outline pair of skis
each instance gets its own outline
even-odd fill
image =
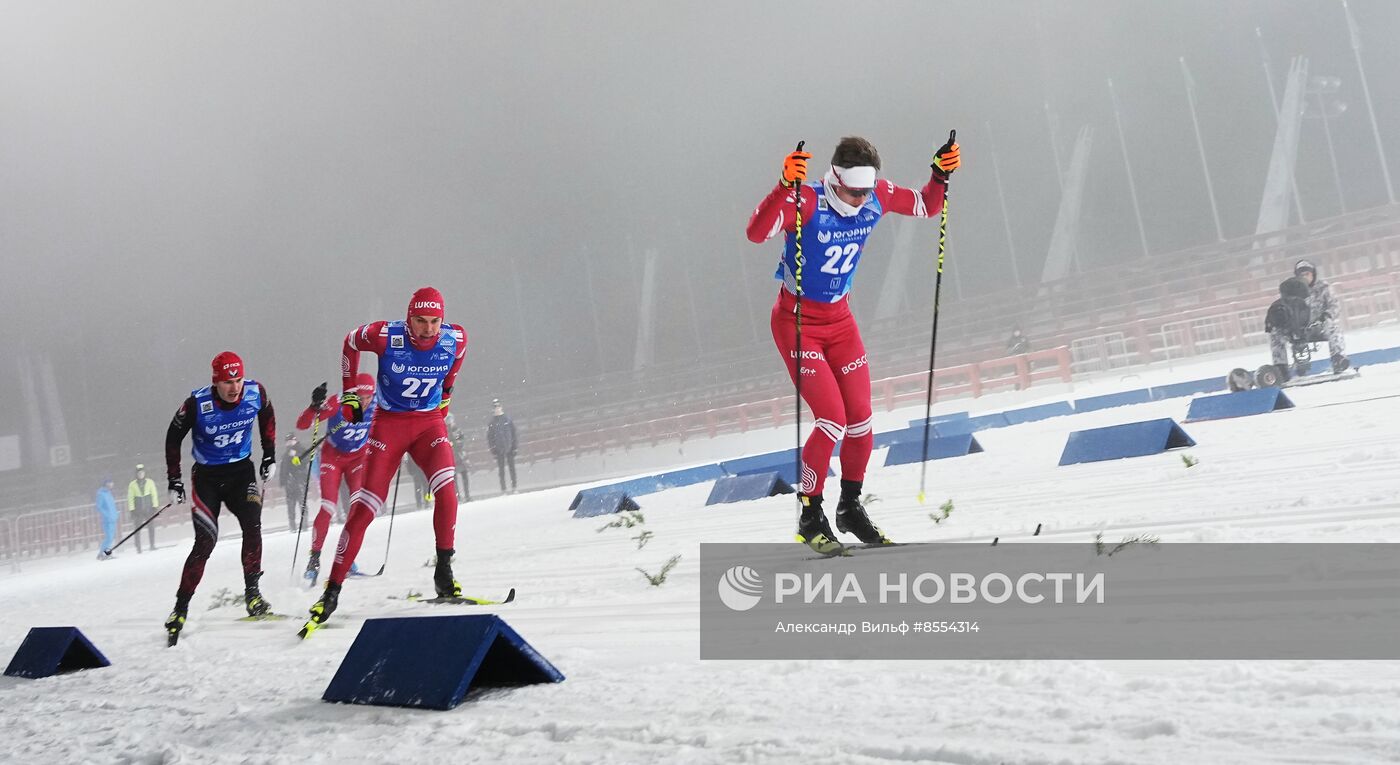
[[[407,600],[413,602],[428,603],[442,605],[482,606],[501,605],[513,602],[516,594],[515,588],[510,588],[506,596],[499,600],[462,596],[442,596],[431,598],[426,598],[410,596]],[[306,639],[323,626],[323,624],[309,619],[298,634],[301,639]]]
[[[463,596],[441,596],[430,598],[425,598],[421,596],[410,596],[405,599],[411,602],[457,605],[499,605],[511,603],[515,599],[516,589],[511,587],[505,597],[499,600],[492,600]]]
[[[277,613],[270,612],[263,614],[238,617],[235,621],[244,622],[280,621],[291,617],[286,615]],[[167,629],[167,647],[174,647],[178,642],[180,635],[183,630],[183,625],[178,629]]]
[[[406,598],[413,602],[448,605],[481,606],[501,605],[513,602],[516,595],[516,588],[510,588],[507,594],[499,600],[464,596],[452,596],[428,598],[416,597]],[[282,621],[293,617],[279,613],[267,613],[262,615],[238,617],[235,621],[244,622],[257,622]],[[308,622],[298,634],[303,640],[321,626],[313,622]],[[181,630],[167,632],[167,647],[173,647],[178,643]]]

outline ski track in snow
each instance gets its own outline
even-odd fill
[[[333,621],[305,643],[294,636],[315,594],[288,579],[294,534],[279,530],[266,535],[264,591],[286,622],[240,623],[241,607],[207,608],[220,589],[241,590],[236,541],[222,541],[211,559],[179,647],[166,650],[162,630],[189,541],[99,564],[88,552],[26,563],[17,574],[0,565],[0,652],[5,661],[31,626],[75,624],[114,662],[111,668],[34,681],[0,677],[0,761],[154,763],[562,762],[805,763],[1355,763],[1400,761],[1400,662],[1236,661],[698,661],[699,543],[789,541],[794,517],[791,496],[704,509],[709,483],[641,497],[645,526],[598,531],[609,519],[573,520],[566,510],[576,486],[468,503],[459,512],[457,573],[469,594],[494,598],[517,586],[517,602],[470,612],[497,612],[568,676],[563,684],[481,692],[450,713],[328,704],[319,699],[364,618],[448,613],[444,608],[389,599],[431,589],[431,514],[401,515],[384,577],[349,580]],[[1039,541],[1084,543],[1148,532],[1168,541],[1400,541],[1400,398],[1393,398],[1400,365],[1368,367],[1359,380],[1287,391],[1299,409],[1233,420],[1183,424],[1199,445],[1185,450],[1201,462],[1188,470],[1177,453],[1062,468],[1055,466],[1068,431],[1160,417],[1185,418],[1186,398],[1143,404],[977,433],[987,453],[929,463],[929,504],[916,503],[920,466],[880,467],[885,453],[876,451],[865,486],[879,497],[869,510],[893,538],[903,541],[1025,541],[1043,523]],[[373,571],[383,559],[387,518],[371,525],[359,564]],[[654,572],[675,553],[684,556],[663,587],[648,587],[636,567]],[[754,450],[786,447],[793,434],[787,429],[753,435]],[[927,517],[947,497],[955,502],[951,518],[936,526]],[[1213,372],[1202,363],[1165,379],[1190,379]],[[643,527],[656,535],[641,551],[632,540]],[[961,400],[974,414],[1002,407]]]

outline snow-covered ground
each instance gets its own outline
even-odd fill
[[[0,573],[0,661],[6,661],[31,626],[77,624],[114,663],[111,668],[34,681],[0,677],[0,761],[29,763],[496,762],[658,762],[1225,763],[1351,763],[1400,761],[1400,662],[1110,662],[1106,661],[702,662],[698,660],[699,543],[787,541],[794,525],[793,500],[788,496],[705,509],[706,484],[640,497],[651,542],[637,551],[633,531],[600,530],[606,519],[573,520],[566,510],[576,486],[464,504],[458,523],[459,574],[470,593],[490,597],[518,587],[518,601],[495,610],[568,676],[563,684],[490,692],[446,713],[327,704],[319,699],[364,618],[443,612],[389,598],[431,589],[431,514],[399,516],[383,578],[350,580],[331,625],[304,643],[294,635],[301,622],[237,623],[242,607],[208,609],[216,591],[241,589],[236,540],[222,542],[211,560],[180,646],[166,650],[161,623],[170,609],[186,545],[100,564],[87,553],[29,563],[19,573]],[[977,433],[986,453],[930,463],[929,506],[917,504],[919,465],[882,468],[883,451],[876,451],[866,488],[880,497],[870,512],[892,537],[903,541],[1016,540],[1043,523],[1046,541],[1088,544],[1099,530],[1109,539],[1144,531],[1172,541],[1400,541],[1400,364],[1368,367],[1357,380],[1288,391],[1298,409],[1261,416],[1186,425],[1198,465],[1187,470],[1178,453],[1061,468],[1055,464],[1070,430],[1162,417],[1184,420],[1187,398],[1143,404]],[[1226,356],[1130,375],[942,404],[939,410],[984,412],[1216,374],[1236,365]],[[279,611],[300,616],[316,597],[290,581],[293,535],[279,530],[266,536],[264,591]],[[793,434],[787,429],[691,446],[667,459],[635,454],[636,471],[788,446]],[[388,523],[380,519],[370,529],[360,563],[373,571],[383,561]],[[650,587],[636,568],[655,570],[677,553],[683,558],[663,587]],[[1394,329],[1351,338],[1356,349],[1400,344]],[[922,413],[915,409],[879,415],[876,430],[887,430]],[[935,527],[927,514],[946,497],[955,501],[953,518]]]

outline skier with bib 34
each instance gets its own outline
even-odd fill
[[[192,433],[191,510],[195,534],[194,545],[184,565],[175,606],[165,624],[171,646],[175,643],[187,617],[189,605],[219,536],[218,519],[223,505],[235,516],[241,528],[246,607],[249,616],[263,616],[272,610],[260,591],[262,545],[261,530],[262,493],[258,478],[267,482],[275,467],[275,414],[266,390],[256,381],[244,378],[242,359],[228,350],[217,355],[212,361],[212,384],[191,392],[171,421],[166,436],[167,473],[173,502],[184,504],[187,494],[182,480],[180,447],[186,433]],[[261,441],[262,459],[255,477],[251,456],[254,437]]]

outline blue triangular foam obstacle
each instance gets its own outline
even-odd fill
[[[110,666],[110,662],[75,626],[59,627],[36,627],[31,629],[4,672],[6,676],[29,678],[40,678],[73,671]]]
[[[1292,409],[1294,405],[1284,392],[1277,388],[1268,387],[1203,397],[1192,400],[1188,408],[1186,422],[1192,422],[1255,415],[1286,409]]]
[[[985,451],[970,432],[958,435],[935,437],[930,437],[928,443],[928,460],[934,460],[962,456]],[[923,439],[898,442],[890,446],[886,454],[885,466],[908,464],[921,462],[924,455]]]
[[[1171,418],[1146,421],[1072,432],[1069,436],[1058,465],[1064,465],[1117,459],[1155,454],[1174,448],[1194,446],[1196,442]]]
[[[410,617],[367,619],[322,697],[324,701],[333,702],[446,710],[456,707],[471,688],[520,686],[530,684],[563,682],[564,676],[498,616],[476,614],[439,617]]]
[[[776,472],[754,474],[729,476],[717,480],[706,502],[707,506],[725,503],[731,503],[774,496],[780,494],[794,494],[794,488]]]
[[[640,509],[638,504],[624,491],[613,490],[599,493],[587,493],[581,492],[574,506],[573,518],[586,518],[595,517]]]

